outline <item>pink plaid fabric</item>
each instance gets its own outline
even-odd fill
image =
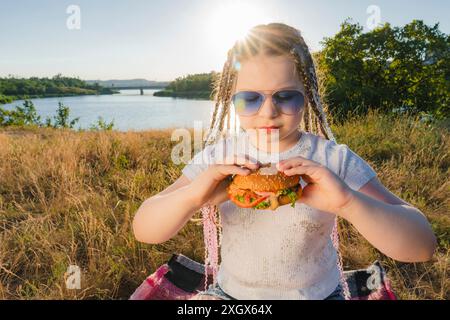
[[[187,300],[194,296],[197,292],[187,292],[179,288],[174,284],[165,278],[164,276],[169,270],[168,264],[164,264],[154,273],[147,278],[137,289],[130,298],[130,300]]]
[[[131,296],[129,300],[188,300],[201,291],[203,291],[205,278],[201,278],[194,292],[188,292],[180,288],[177,284],[172,282],[164,276],[171,270],[168,264],[164,264],[158,268],[155,272],[148,277],[143,282],[135,291]],[[365,282],[365,277],[373,273],[367,269],[348,271],[344,272],[346,281],[349,285],[350,300],[398,300],[391,287],[390,282],[381,268],[378,278],[379,286],[369,291],[365,288],[367,294],[362,294],[365,283],[356,280],[361,276]],[[191,263],[197,263],[192,260],[183,256],[181,264],[188,267]],[[209,270],[207,274],[211,276],[213,271]],[[213,284],[211,277],[207,284]],[[375,262],[374,265],[380,266],[378,262]]]
[[[391,287],[390,282],[386,277],[384,280],[384,284],[377,289],[366,296],[357,296],[351,297],[351,300],[397,300],[397,298],[393,291]]]

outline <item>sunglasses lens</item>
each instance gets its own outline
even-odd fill
[[[280,91],[273,95],[273,99],[275,104],[279,107],[282,113],[289,114],[297,114],[301,109],[304,105],[304,96],[301,92],[293,90],[288,90],[284,91]]]
[[[263,96],[257,92],[247,91],[237,92],[233,97],[232,100],[235,110],[238,115],[247,116],[253,115],[257,113],[261,105],[263,100]]]

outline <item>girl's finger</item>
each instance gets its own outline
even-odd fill
[[[231,175],[235,174],[242,175],[247,175],[251,172],[250,169],[246,168],[242,168],[238,166],[232,165],[221,165],[219,168],[219,172],[224,175]]]
[[[291,168],[296,166],[307,165],[318,165],[318,163],[314,161],[298,156],[297,157],[285,160],[280,161],[277,165],[278,170],[283,171],[283,169]]]
[[[249,156],[244,154],[239,154],[241,155],[235,155],[225,158],[225,163],[223,164],[232,165],[239,165],[244,166],[250,169],[256,169],[258,168],[260,164],[254,159]]]
[[[308,176],[306,175],[301,175],[301,177],[304,181],[305,182],[309,184],[309,183],[313,183],[312,179]]]
[[[284,173],[285,174],[289,176],[294,175],[303,175],[307,176],[307,180],[311,183],[317,182],[318,181],[320,177],[321,167],[315,165],[313,166],[302,165],[300,166],[294,167],[283,171]]]
[[[227,185],[226,184],[225,188],[217,189],[216,190],[212,196],[210,200],[212,204],[217,205],[218,205],[228,200],[229,200],[228,194],[226,189]]]

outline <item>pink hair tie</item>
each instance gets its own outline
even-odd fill
[[[211,204],[207,204],[201,208],[203,224],[205,251],[205,290],[207,290],[208,279],[208,275],[212,273],[213,280],[213,284],[216,284],[217,280],[219,254],[218,256],[218,232],[217,207]]]
[[[339,270],[340,276],[340,282],[342,287],[345,300],[350,300],[351,297],[349,287],[344,275],[342,259],[342,257],[339,250],[339,245],[338,224],[338,218],[336,215],[333,228],[331,235],[332,242],[337,254],[337,265]]]

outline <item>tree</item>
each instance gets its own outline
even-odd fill
[[[36,109],[31,101],[25,100],[22,107],[17,105],[14,110],[9,111],[0,109],[0,126],[18,126],[35,125],[39,126],[42,125],[41,118],[37,113]]]
[[[71,120],[69,120],[70,109],[61,102],[59,102],[58,105],[57,113],[53,118],[53,123],[50,118],[46,118],[46,126],[56,128],[68,128],[72,129],[79,120],[79,117]]]
[[[33,77],[28,79],[22,78],[16,78],[11,76],[7,78],[0,78],[0,104],[16,99],[22,98],[26,99],[32,96],[37,96],[39,97],[48,96],[83,95],[88,94],[111,94],[115,92],[111,89],[102,87],[97,83],[90,85],[83,81],[77,78],[64,77],[59,74],[50,79]]]
[[[363,28],[358,24],[354,24],[346,20],[337,34],[330,38],[325,38],[323,42],[324,48],[321,52],[315,55],[317,62],[325,99],[332,113],[338,118],[345,118],[348,112],[363,114],[370,108],[374,108],[389,112],[398,108],[402,108],[414,113],[425,112],[439,118],[449,117],[450,87],[450,40],[449,36],[439,31],[439,24],[429,27],[419,20],[415,20],[403,27],[393,27],[388,23],[369,32],[363,34]]]

